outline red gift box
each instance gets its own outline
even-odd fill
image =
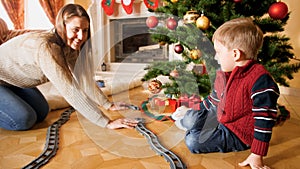
[[[189,99],[189,106],[187,107],[194,109],[195,110],[199,110],[200,108],[200,104],[201,100],[199,96],[195,95],[192,95]]]
[[[176,111],[177,105],[177,100],[173,99],[168,99],[169,104],[168,105],[167,107],[166,105],[166,112],[172,112],[172,113]]]
[[[159,107],[160,107],[159,110],[159,112],[164,113],[172,113],[176,111],[177,105],[177,100],[173,99],[161,98],[154,98],[154,104]]]
[[[179,107],[181,106],[185,106],[189,108],[191,108],[195,110],[199,110],[200,108],[200,102],[202,101],[200,97],[197,95],[193,95],[189,97],[186,95],[182,95],[184,96],[179,97],[177,106]]]
[[[165,106],[165,99],[159,98],[154,98],[154,101],[155,105],[160,106]]]
[[[178,107],[183,106],[189,107],[189,99],[187,95],[182,95],[184,96],[179,97],[178,102]]]

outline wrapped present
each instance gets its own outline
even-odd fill
[[[183,106],[189,107],[189,100],[188,95],[183,95],[179,97],[178,102],[178,107]]]
[[[173,99],[168,99],[168,102],[165,108],[165,112],[169,112],[172,113],[176,111],[177,105],[177,100]]]
[[[183,95],[180,97],[179,97],[177,106],[179,107],[182,106],[187,106],[185,107],[191,108],[195,110],[199,110],[200,108],[200,102],[202,101],[200,97],[200,96],[197,95],[195,94],[189,97],[187,95]]]
[[[160,113],[172,113],[176,111],[177,105],[177,100],[168,98],[164,98],[158,97],[153,99],[154,101],[155,106],[157,106]]]
[[[157,97],[153,99],[155,105],[158,106],[165,106],[166,102],[165,104],[166,100],[166,99],[158,97]]]
[[[195,110],[199,110],[200,109],[200,105],[201,99],[198,95],[191,95],[193,96],[189,97],[189,106],[187,107],[194,109]]]

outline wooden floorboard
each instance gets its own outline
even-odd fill
[[[168,163],[163,157],[156,154],[150,157],[134,158],[129,158],[125,156],[121,156],[104,149],[100,146],[85,132],[85,128],[80,121],[80,117],[76,112],[71,115],[70,120],[61,127],[60,132],[60,136],[59,149],[57,153],[43,168],[56,169],[152,169],[165,169],[170,168]],[[36,158],[43,150],[45,144],[47,128],[60,117],[60,114],[67,109],[52,111],[43,123],[37,124],[32,130],[26,131],[7,131],[0,128],[0,169],[10,169],[21,168]],[[270,145],[270,149],[268,154],[265,158],[266,164],[272,168],[277,169],[295,169],[299,168],[300,154],[300,114],[299,116],[300,105],[299,96],[283,95],[280,98],[280,102],[287,106],[292,114],[291,118],[282,126],[274,128],[274,133]],[[247,157],[249,151],[226,153],[192,154],[188,151],[182,139],[176,146],[171,148],[174,153],[178,155],[187,166],[188,169],[231,169],[240,168],[237,164]],[[149,96],[142,87],[133,89],[129,92],[123,92],[110,98],[115,101],[123,100],[138,105]],[[147,124],[154,133],[158,134],[174,123],[169,121],[163,122],[153,121]],[[127,137],[137,137],[141,140],[143,137],[134,130],[122,129],[115,132],[122,135],[127,135]],[[122,113],[114,112],[105,112],[112,118],[122,117]],[[104,138],[107,142],[118,141],[110,138]],[[123,145],[119,144],[121,150]]]

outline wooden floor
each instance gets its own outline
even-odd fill
[[[71,119],[60,128],[60,141],[58,153],[42,168],[53,169],[156,169],[165,169],[170,168],[168,162],[161,156],[155,154],[149,147],[145,138],[135,130],[123,129],[110,131],[94,126],[76,113],[71,114]],[[291,119],[282,126],[275,128],[269,152],[265,159],[266,164],[275,169],[294,169],[299,168],[300,154],[300,93],[299,89],[286,89],[280,98],[280,103],[284,104],[291,112]],[[65,109],[51,112],[44,122],[35,126],[31,131],[7,131],[0,128],[0,168],[4,169],[21,168],[37,157],[43,150],[45,142],[47,129],[49,125],[56,121]],[[159,122],[147,119],[146,126],[159,136],[163,145],[167,145],[174,153],[178,155],[187,166],[188,169],[228,169],[241,168],[236,165],[248,156],[249,151],[229,153],[191,154],[186,147],[182,138],[183,132],[175,127],[172,121]],[[114,101],[123,100],[138,105],[149,96],[141,86],[132,90],[115,95],[110,98]],[[142,113],[134,111],[124,111],[122,112],[106,112],[110,118],[116,118],[124,116],[129,117],[143,117]],[[173,146],[167,144],[172,141]]]

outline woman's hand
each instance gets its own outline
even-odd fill
[[[110,108],[108,109],[114,111],[119,110],[123,110],[128,109],[128,106],[126,106],[127,104],[123,102],[114,102]]]
[[[113,121],[110,121],[106,127],[109,129],[127,128],[130,129],[134,128],[138,123],[138,121],[136,120],[129,119],[123,118],[122,119],[118,119]]]
[[[240,163],[239,162],[239,166],[245,166],[250,165],[251,169],[270,169],[269,167],[263,164],[263,157],[259,155],[257,155],[253,153],[251,153],[247,158],[246,160]]]

